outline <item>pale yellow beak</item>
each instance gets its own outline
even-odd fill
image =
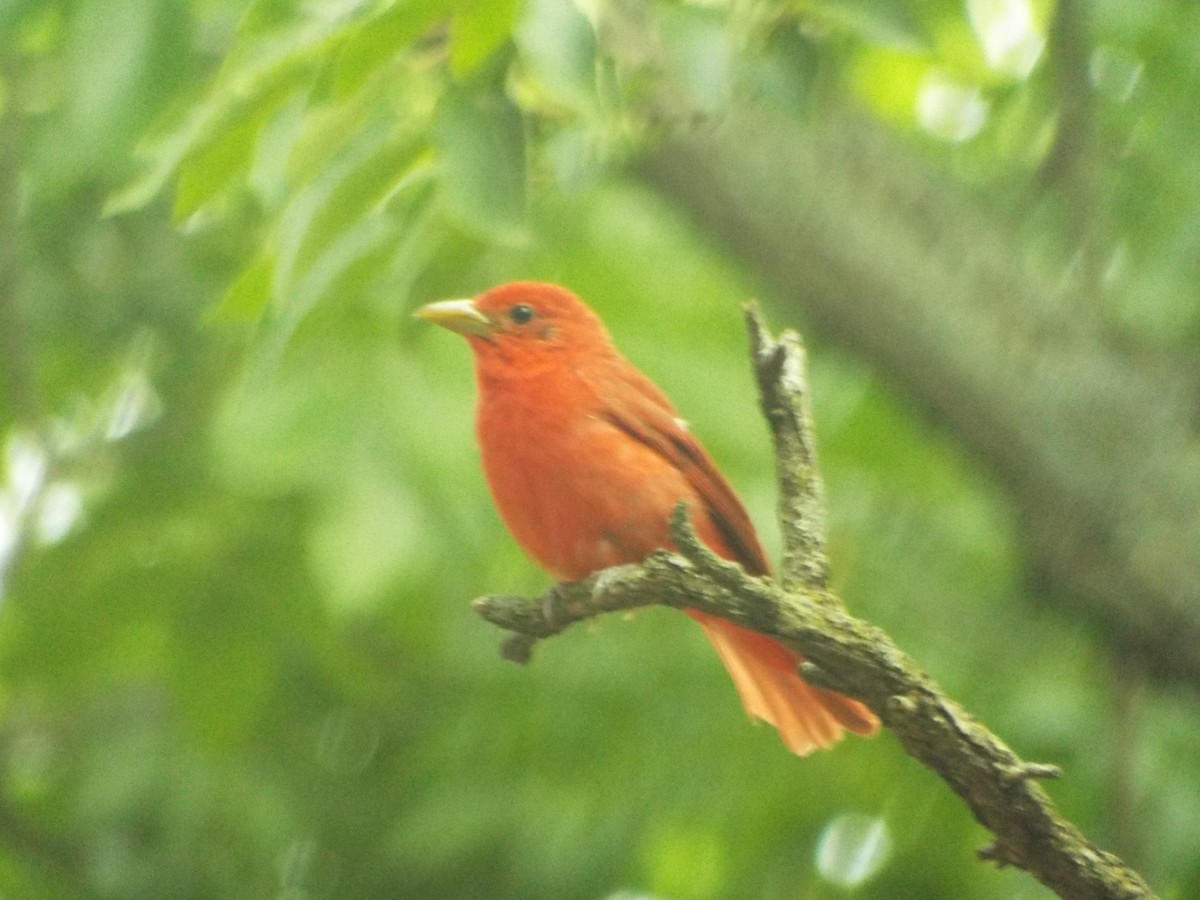
[[[477,308],[471,299],[456,299],[431,303],[423,306],[416,310],[414,315],[434,324],[464,335],[485,336],[495,329],[495,323]]]

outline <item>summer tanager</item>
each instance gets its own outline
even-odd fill
[[[579,580],[604,567],[639,562],[657,548],[672,548],[668,522],[679,500],[685,502],[699,536],[717,553],[740,564],[751,575],[766,575],[770,568],[743,505],[662,391],[618,352],[599,318],[575,295],[556,285],[519,281],[494,288],[473,299],[431,303],[417,311],[420,317],[466,336],[473,352],[479,393],[476,426],[485,475],[502,518],[521,547],[557,580]],[[789,749],[800,755],[832,745],[847,730],[868,736],[878,730],[878,720],[861,702],[808,684],[798,675],[799,655],[775,640],[706,613],[687,611],[703,628],[732,677],[747,712],[774,725]]]

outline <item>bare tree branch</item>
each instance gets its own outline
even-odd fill
[[[1059,776],[1056,766],[1025,762],[988,729],[954,701],[879,628],[849,615],[826,587],[820,502],[801,346],[794,334],[774,342],[751,307],[747,316],[762,396],[780,455],[782,523],[795,567],[791,587],[746,575],[741,568],[714,555],[696,537],[681,503],[672,522],[672,538],[681,553],[655,552],[642,565],[606,570],[578,583],[558,585],[537,601],[511,596],[484,596],[473,607],[484,619],[514,634],[504,655],[526,660],[534,642],[561,632],[574,623],[603,613],[651,605],[698,609],[787,642],[809,660],[803,675],[869,704],[910,755],[938,774],[996,839],[979,853],[981,858],[1025,869],[1062,897],[1077,900],[1126,900],[1153,896],[1143,878],[1114,855],[1099,849],[1059,812],[1037,780]],[[814,567],[797,558],[808,546],[819,556]]]
[[[828,586],[829,564],[825,546],[825,513],[824,488],[817,464],[811,408],[805,371],[804,349],[795,333],[786,333],[777,341],[771,337],[756,305],[747,303],[745,311],[763,413],[769,422],[776,450],[776,465],[779,488],[779,519],[783,532],[783,557],[779,581],[787,589],[803,586],[822,591]]]

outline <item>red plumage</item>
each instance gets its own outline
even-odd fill
[[[699,536],[718,554],[738,562],[752,575],[767,574],[770,569],[747,513],[705,449],[689,431],[664,393],[617,351],[600,319],[576,296],[556,285],[519,281],[489,290],[474,300],[429,304],[419,312],[424,318],[466,335],[474,353],[479,394],[476,425],[486,477],[500,514],[517,542],[557,580],[577,580],[608,566],[641,561],[655,549],[670,547],[669,520],[678,501],[685,500]],[[774,724],[787,746],[799,755],[832,745],[846,729],[868,736],[878,729],[878,719],[860,702],[807,684],[797,673],[800,657],[781,643],[722,619],[689,609],[688,614],[701,624],[733,679],[748,714]]]

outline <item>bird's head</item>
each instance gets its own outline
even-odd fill
[[[427,304],[415,312],[419,317],[467,337],[481,368],[494,368],[502,366],[529,369],[568,364],[573,357],[611,352],[611,340],[603,323],[581,299],[566,289],[552,284],[525,281],[505,284],[486,291],[472,299],[450,300]]]

